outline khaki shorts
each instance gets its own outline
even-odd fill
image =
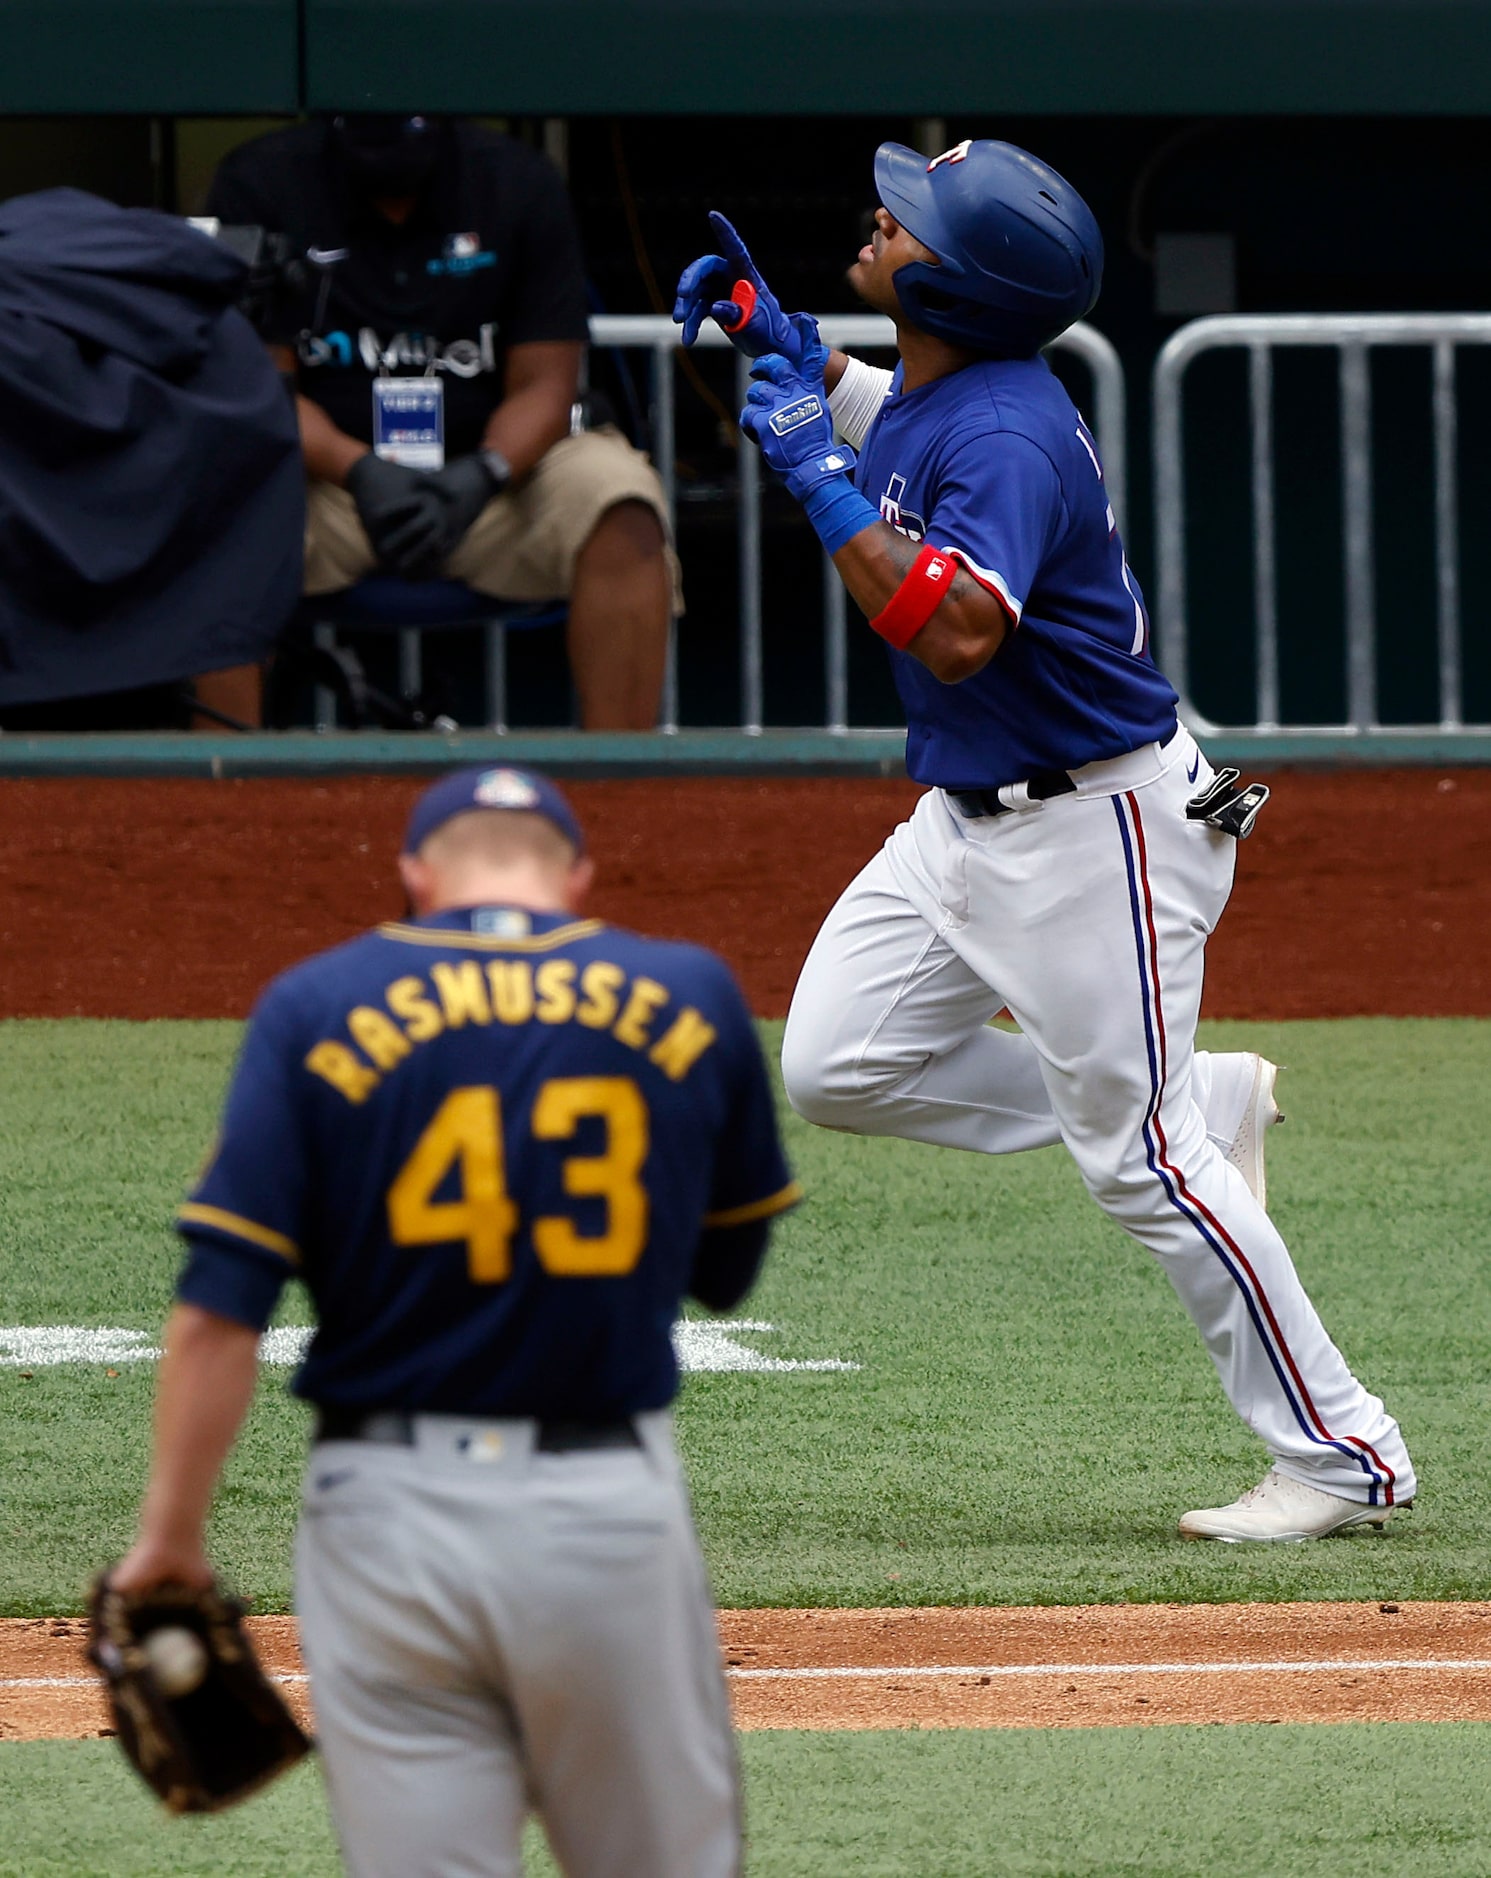
[[[577,557],[603,516],[620,502],[639,501],[653,511],[662,526],[673,583],[675,616],[683,612],[681,585],[662,486],[648,459],[612,427],[563,438],[548,450],[521,486],[490,501],[446,562],[443,573],[493,597],[515,601],[555,600],[570,595]],[[310,595],[341,591],[376,571],[377,562],[350,495],[333,484],[312,480],[308,490],[304,591]]]

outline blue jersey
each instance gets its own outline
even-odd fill
[[[319,1403],[356,1408],[567,1418],[620,1416],[666,1405],[678,1384],[671,1329],[701,1256],[701,1229],[767,1218],[798,1199],[779,1144],[767,1074],[745,1002],[726,967],[709,952],[563,916],[481,907],[386,926],[293,968],[270,986],[253,1015],[227,1100],[220,1143],[177,1220],[192,1249],[177,1291],[182,1299],[260,1328],[292,1274],[307,1284],[319,1322],[295,1391]]]
[[[1013,628],[992,660],[972,678],[947,686],[910,654],[891,650],[897,684],[908,719],[907,765],[912,778],[951,789],[998,787],[1042,770],[1070,769],[1168,737],[1176,723],[1176,694],[1152,661],[1145,604],[1124,556],[1093,440],[1061,385],[1042,360],[979,362],[904,395],[897,386],[874,420],[859,457],[855,483],[890,524],[909,537],[946,549],[1007,608]]]

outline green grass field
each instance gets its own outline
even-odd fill
[[[1491,1596],[1491,1465],[1485,1453],[1484,1281],[1491,1175],[1481,1123],[1491,1071],[1491,1023],[1374,1021],[1212,1028],[1212,1044],[1253,1043],[1290,1067],[1280,1090],[1290,1119],[1270,1151],[1271,1204],[1336,1340],[1401,1417],[1421,1470],[1421,1504],[1386,1536],[1270,1551],[1183,1545],[1172,1532],[1181,1509],[1233,1494],[1262,1468],[1158,1269],[1094,1211],[1060,1151],[1002,1161],[815,1132],[787,1117],[791,1150],[811,1201],[783,1225],[765,1281],[741,1313],[775,1328],[734,1334],[734,1345],[782,1358],[854,1362],[856,1370],[693,1374],[683,1390],[681,1426],[720,1602],[733,1605]],[[1491,1872],[1486,1726],[1348,1726],[750,1735],[743,1741],[754,1878],[1191,1878],[1335,1878],[1344,1868],[1420,1878]],[[113,1326],[154,1335],[167,1305],[178,1253],[166,1221],[209,1136],[237,1033],[231,1024],[0,1023],[0,1321],[13,1326]],[[0,1878],[170,1878],[211,1872],[254,1878],[332,1878],[339,1866],[313,1768],[221,1820],[166,1822],[106,1741],[0,1746]],[[87,1574],[127,1543],[145,1464],[153,1363],[8,1366],[0,1345],[0,1612],[76,1611]],[[307,1418],[269,1369],[216,1516],[215,1551],[228,1576],[265,1611],[288,1603],[290,1534]],[[534,1837],[529,1872],[554,1871]]]
[[[1491,1725],[1385,1725],[1330,1728],[1273,1726],[1093,1730],[804,1734],[785,1731],[744,1737],[750,1878],[1197,1878],[1337,1878],[1354,1871],[1390,1878],[1480,1878],[1491,1868],[1491,1811],[1484,1780]],[[5,1828],[0,1844],[0,1878],[184,1878],[210,1872],[238,1878],[333,1878],[338,1868],[316,1772],[306,1767],[232,1815],[170,1822],[155,1808],[110,1743],[38,1743],[0,1748]],[[529,1844],[531,1878],[554,1878],[535,1832]]]
[[[783,1225],[765,1280],[744,1311],[776,1328],[736,1341],[780,1357],[854,1361],[857,1371],[693,1375],[685,1386],[681,1424],[718,1596],[727,1605],[1491,1596],[1491,1469],[1482,1435],[1491,1383],[1484,1353],[1484,1281],[1491,1175],[1481,1120],[1491,1073],[1491,1022],[1366,1021],[1214,1028],[1211,1042],[1253,1042],[1289,1066],[1270,1165],[1272,1206],[1336,1340],[1401,1417],[1421,1470],[1421,1503],[1387,1535],[1270,1551],[1185,1545],[1172,1535],[1179,1511],[1231,1495],[1262,1471],[1262,1455],[1231,1415],[1195,1336],[1155,1265],[1094,1210],[1060,1149],[1001,1161],[788,1125],[791,1151],[811,1200]],[[178,1255],[166,1222],[209,1137],[237,1031],[231,1024],[74,1022],[0,1024],[1,1322],[159,1328]],[[152,1363],[0,1369],[0,1531],[6,1551],[0,1610],[21,1616],[76,1609],[87,1572],[126,1544],[145,1462]],[[306,1420],[271,1370],[221,1500],[214,1543],[226,1572],[267,1611],[287,1605],[290,1531]]]

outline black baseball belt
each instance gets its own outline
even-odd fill
[[[964,816],[970,818],[986,817],[1011,812],[1012,805],[1001,800],[998,791],[993,789],[947,791],[949,798]],[[1031,801],[1043,801],[1076,792],[1077,784],[1066,770],[1048,770],[1034,773],[1021,783]]]
[[[612,1449],[641,1449],[643,1440],[632,1417],[592,1419],[538,1419],[533,1447],[537,1452],[555,1454]],[[411,1447],[417,1445],[417,1414],[401,1411],[365,1411],[318,1405],[313,1441],[360,1441]]]
[[[1267,784],[1243,781],[1235,766],[1219,768],[1207,786],[1186,804],[1187,819],[1204,822],[1237,839],[1247,839],[1271,793]],[[1014,805],[1002,801],[997,790],[982,789],[966,791],[945,791],[949,799],[966,818],[988,817],[1010,812]],[[1015,788],[1021,788],[1029,801],[1040,802],[1075,792],[1078,786],[1068,771],[1050,770],[1035,773]]]

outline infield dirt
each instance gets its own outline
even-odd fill
[[[744,1728],[1069,1727],[1187,1723],[1491,1720],[1491,1604],[1318,1604],[720,1612],[719,1628],[738,1725]],[[82,1655],[83,1624],[77,1619],[0,1620],[0,1740],[95,1736],[107,1728],[107,1715]],[[272,1673],[303,1675],[292,1617],[249,1620],[263,1663]],[[306,1689],[297,1682],[287,1692],[304,1714]],[[849,1668],[855,1676],[800,1674]]]
[[[243,1017],[267,976],[402,909],[392,861],[418,781],[351,777],[335,781],[8,780],[0,783],[0,1016]],[[1281,772],[1255,835],[1239,849],[1238,886],[1208,956],[1206,1017],[1491,1016],[1491,771]],[[600,870],[592,911],[613,922],[716,947],[735,967],[759,1016],[783,1016],[800,963],[829,905],[921,793],[906,780],[651,780],[574,783],[570,788]]]

